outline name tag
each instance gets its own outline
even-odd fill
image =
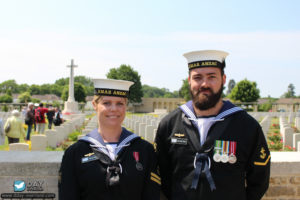
[[[171,143],[174,144],[183,145],[187,145],[187,138],[176,138],[172,137],[171,139]]]
[[[93,155],[88,157],[83,157],[81,162],[84,163],[90,162],[96,160],[97,160],[99,159],[95,156],[97,155]]]

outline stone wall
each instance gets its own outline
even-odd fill
[[[57,188],[58,180],[58,173],[63,152],[16,152],[0,151],[0,195],[7,194],[23,195],[28,194],[40,194],[55,195],[55,198],[44,198],[44,200],[57,200],[58,186]],[[271,176],[269,189],[262,200],[300,200],[300,152],[271,152]],[[14,192],[14,181],[25,181],[27,187],[24,191]],[[2,198],[2,200],[7,200],[12,198]]]
[[[53,197],[54,194],[56,198],[43,198],[46,200],[50,199],[52,200],[57,199],[58,191],[58,173],[63,152],[43,152],[13,151],[0,151],[0,199],[3,200],[12,199],[10,198],[4,198],[4,195],[16,195],[25,197],[27,195],[38,195],[43,196],[47,195]],[[19,181],[19,186],[23,180],[26,185],[25,190],[16,192],[14,186],[15,181]],[[25,199],[31,199],[30,197]]]
[[[269,188],[263,199],[264,200],[300,200],[300,152],[271,152],[271,175]]]

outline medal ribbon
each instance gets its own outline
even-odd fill
[[[222,148],[222,141],[218,140],[216,140],[215,143],[215,153],[221,154],[220,153],[220,152]]]
[[[230,155],[235,155],[236,153],[236,142],[235,141],[231,141],[230,144]]]
[[[136,162],[139,162],[139,152],[133,152],[134,160],[135,158]]]
[[[222,147],[223,145],[222,152],[223,155],[228,154],[228,149],[229,145],[228,147],[228,141],[222,141]]]

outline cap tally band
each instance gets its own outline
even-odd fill
[[[106,96],[112,96],[123,97],[127,98],[129,94],[129,91],[119,90],[114,89],[100,88],[95,88],[94,93],[95,95]]]
[[[225,67],[225,61],[221,63],[221,62],[214,60],[206,60],[204,61],[199,61],[188,63],[188,66],[189,70],[196,68],[207,67],[216,67],[221,68],[221,69]]]

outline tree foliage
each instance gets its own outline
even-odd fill
[[[18,93],[19,91],[18,92],[18,87],[16,86],[18,86],[15,80],[9,80],[2,82],[0,85],[0,89],[1,93],[7,93],[8,89],[9,90],[13,93]]]
[[[288,85],[288,91],[282,95],[282,97],[287,98],[295,98],[296,97],[295,94],[295,87],[292,83]]]
[[[229,98],[235,101],[246,102],[255,102],[260,96],[260,92],[257,86],[256,82],[252,82],[246,79],[244,79],[236,84],[234,88],[232,90],[229,96]]]
[[[0,97],[0,103],[12,103],[13,101],[13,100],[12,96],[8,95],[9,94],[5,94],[1,96]]]
[[[28,91],[28,90],[30,86],[27,84],[22,84],[18,85],[18,92],[21,93]]]
[[[94,94],[94,89],[92,80],[90,78],[83,76],[75,76],[74,78],[74,82],[76,82],[80,83],[84,85],[87,93],[86,95],[91,96]],[[61,78],[55,81],[55,85],[63,86],[68,85],[69,85],[69,77],[67,78]],[[59,96],[61,96],[60,94]]]
[[[29,87],[29,91],[31,95],[37,95],[41,94],[40,86],[35,84],[34,84]]]
[[[134,70],[130,65],[126,65],[122,64],[119,68],[111,68],[107,75],[107,78],[112,79],[126,80],[134,82],[130,89],[129,101],[132,102],[140,102],[142,101],[141,97],[143,97],[142,85],[141,84],[140,76],[137,71]]]
[[[187,101],[191,100],[190,89],[188,81],[188,78],[185,79],[181,81],[183,81],[181,88],[179,90],[179,97],[183,98]]]
[[[173,93],[168,90],[169,89],[163,88],[154,87],[147,85],[143,85],[142,88],[143,93],[143,97],[148,98],[178,98],[179,96],[178,91],[174,91]]]
[[[29,92],[24,92],[22,93],[18,96],[18,99],[21,104],[22,103],[27,103],[31,101],[31,96]]]
[[[264,103],[259,105],[258,106],[258,111],[260,111],[267,112],[271,110],[272,108],[273,103],[278,99],[274,98],[271,98],[270,96],[266,99],[269,100]]]
[[[84,85],[80,83],[76,82],[74,84],[74,93],[75,101],[80,102],[86,102],[85,97],[86,99],[86,90]],[[63,90],[61,98],[65,101],[67,101],[69,93],[69,86],[67,85],[65,85]]]

